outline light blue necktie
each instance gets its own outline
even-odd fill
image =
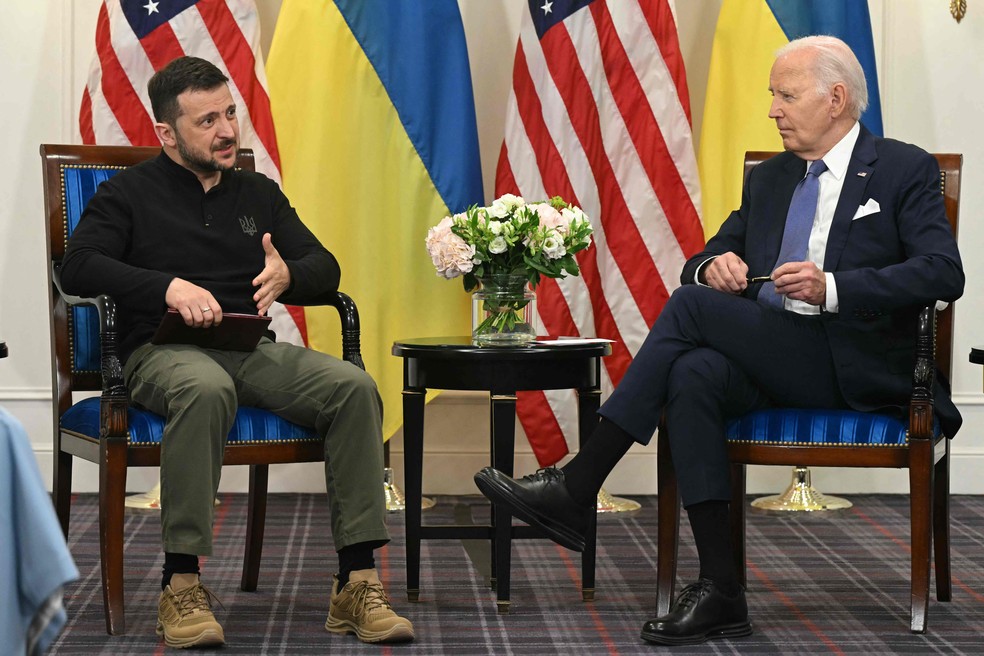
[[[779,255],[774,268],[788,262],[800,262],[806,260],[811,232],[816,213],[819,195],[819,176],[828,169],[822,159],[811,163],[805,177],[799,182],[794,190],[788,211]],[[774,282],[764,282],[758,296],[760,302],[778,309],[783,309],[784,297],[776,292]]]

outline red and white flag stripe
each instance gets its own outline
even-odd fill
[[[125,11],[121,0],[104,0],[98,14],[95,39],[96,51],[91,64],[80,110],[79,125],[83,144],[156,146],[160,144],[153,127],[153,114],[146,85],[153,74],[175,58],[186,55],[201,57],[215,64],[230,78],[229,87],[237,104],[241,145],[254,151],[256,170],[281,183],[280,165],[260,43],[260,28],[254,0],[207,0],[172,2],[129,3]],[[306,342],[303,309],[275,305],[271,312],[273,327],[281,340],[300,344]]]
[[[511,192],[532,200],[557,195],[580,206],[592,218],[596,245],[579,255],[581,277],[543,281],[538,288],[538,312],[545,334],[603,337],[615,340],[612,355],[604,360],[602,387],[605,394],[617,385],[678,281],[685,259],[703,247],[698,178],[692,139],[688,95],[674,18],[667,0],[558,1],[553,3],[529,2],[530,13],[524,17],[514,66],[512,95],[508,104],[504,141],[497,170],[496,195]],[[552,464],[564,456],[577,433],[577,408],[572,391],[520,393],[519,416],[541,464]],[[570,15],[548,15],[568,11]]]

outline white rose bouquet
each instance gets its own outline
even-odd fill
[[[592,226],[583,211],[558,197],[528,204],[519,196],[504,194],[487,207],[472,206],[465,212],[446,217],[427,232],[426,245],[438,275],[448,279],[463,277],[464,290],[470,292],[480,288],[486,292],[481,311],[481,323],[475,326],[473,335],[478,343],[521,343],[535,338],[535,332],[522,315],[532,293],[524,298],[524,289],[527,284],[534,290],[542,276],[554,278],[580,274],[575,255],[591,244]],[[518,289],[510,289],[517,282]]]
[[[592,230],[589,220],[581,210],[558,197],[528,204],[520,197],[506,193],[487,207],[473,206],[463,213],[443,218],[439,224],[429,230],[426,241],[427,248],[439,275],[450,280],[463,275],[465,292],[478,289],[480,279],[500,274],[525,276],[533,288],[538,284],[541,276],[556,278],[580,274],[574,255],[590,245]]]

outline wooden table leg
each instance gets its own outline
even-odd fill
[[[404,444],[404,471],[407,575],[407,596],[409,601],[416,602],[419,598],[419,576],[420,566],[422,474],[424,417],[425,394],[423,390],[403,389]]]
[[[490,550],[490,569],[489,586],[492,591],[496,591],[497,587],[497,563],[495,558],[497,541],[495,533],[496,519],[496,509],[494,504],[490,504],[490,523],[491,527]],[[493,429],[492,431],[493,420],[490,406],[490,424],[489,443],[490,465],[495,467],[496,463],[495,454],[496,450],[495,445],[495,434]]]
[[[490,396],[490,423],[492,438],[492,466],[511,477],[514,472],[515,420],[516,397],[515,393],[498,393],[493,391]],[[494,570],[496,574],[495,588],[497,595],[497,608],[500,613],[509,613],[512,517],[506,510],[493,505],[492,513],[493,537],[492,543]]]
[[[597,413],[600,406],[601,390],[596,386],[591,388],[578,390],[579,443],[582,448],[589,439],[600,419]],[[585,548],[582,554],[582,601],[594,601],[595,588],[597,512],[592,517],[585,540]]]

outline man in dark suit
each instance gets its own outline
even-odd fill
[[[874,136],[858,121],[868,102],[862,66],[844,42],[831,37],[809,37],[792,42],[778,52],[770,75],[771,109],[786,151],[754,168],[744,186],[741,207],[731,214],[703,251],[686,262],[680,282],[617,389],[599,411],[603,419],[583,450],[562,469],[548,468],[516,481],[488,467],[475,475],[479,488],[495,502],[506,504],[517,517],[542,528],[561,545],[581,551],[596,495],[609,472],[634,442],[648,444],[662,416],[669,431],[673,461],[701,563],[699,581],[683,589],[668,614],[645,623],[641,637],[660,644],[689,644],[752,633],[743,589],[739,583],[728,526],[730,487],[725,431],[727,420],[769,405],[901,412],[908,399],[915,358],[915,318],[920,307],[937,300],[954,301],[963,293],[964,277],[957,247],[946,219],[935,158],[915,146]],[[943,431],[952,438],[961,420],[944,387],[938,381],[935,400]]]

